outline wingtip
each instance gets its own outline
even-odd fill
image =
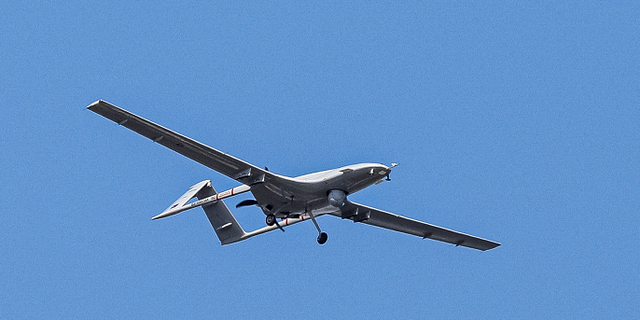
[[[91,109],[91,108],[96,106],[99,105],[99,104],[104,102],[104,100],[98,100],[92,103],[88,106],[85,108],[90,109]]]
[[[494,243],[494,245],[482,251],[485,251],[497,248],[497,247],[501,246],[501,243]]]
[[[117,108],[116,106],[104,100],[101,99],[96,101],[95,102],[90,104],[87,108],[88,109],[90,109],[99,106],[113,108]]]
[[[157,215],[151,218],[151,220],[155,220],[160,219],[174,214],[176,213],[170,214],[165,214],[168,212],[164,212],[162,213]]]

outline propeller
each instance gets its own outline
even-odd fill
[[[252,199],[250,199],[242,201],[236,205],[236,208],[248,206],[255,205],[259,204],[258,203],[256,200]]]
[[[285,232],[285,231],[281,225],[276,221],[275,223],[278,228],[283,232]]]

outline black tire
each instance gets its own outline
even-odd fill
[[[270,214],[266,216],[266,223],[268,226],[272,226],[276,223],[276,219],[275,215],[271,214]]]
[[[325,244],[328,238],[328,235],[325,233],[323,232],[318,236],[317,241],[320,245]]]

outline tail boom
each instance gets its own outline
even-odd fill
[[[153,217],[152,220],[160,219],[174,215],[190,209],[214,203],[220,200],[243,193],[251,190],[250,186],[244,185],[224,191],[188,204],[185,203],[197,195],[202,189],[207,187],[212,188],[210,180],[206,180],[193,186],[179,199],[162,213]]]

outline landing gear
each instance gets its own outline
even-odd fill
[[[284,232],[284,230],[277,221],[275,215],[271,214],[270,214],[266,216],[266,223],[268,226],[272,226],[275,224],[280,230]]]
[[[325,243],[327,241],[328,237],[326,233],[322,232],[317,222],[316,221],[315,217],[311,211],[306,212],[308,213],[312,220],[319,234],[317,240],[317,242],[321,245]]]
[[[327,241],[328,237],[326,233],[322,232],[318,235],[317,242],[321,245],[325,243]]]
[[[322,245],[327,242],[328,236],[326,233],[322,232],[315,218],[315,217],[311,211],[305,211],[309,216],[312,220],[314,225],[318,232],[317,240],[318,244]],[[271,213],[266,215],[266,225],[271,226],[276,225],[280,230],[284,231],[283,227],[278,223],[275,214]],[[304,217],[300,217],[300,219],[295,219],[297,220],[292,223],[299,222],[306,219]],[[280,212],[279,215],[284,213]]]
[[[276,223],[276,219],[275,215],[271,214],[268,214],[266,217],[266,223],[268,226],[272,226]]]

